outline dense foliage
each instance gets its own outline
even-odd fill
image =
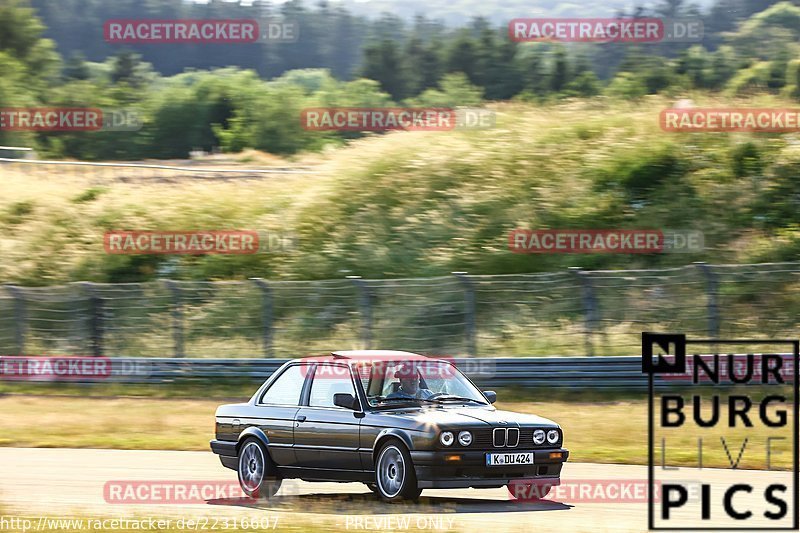
[[[49,284],[71,280],[130,281],[166,276],[188,279],[330,279],[353,273],[369,277],[443,276],[459,269],[479,274],[561,270],[576,265],[588,268],[655,267],[705,261],[714,263],[795,260],[800,252],[800,151],[796,135],[704,134],[666,134],[653,119],[669,101],[660,96],[648,96],[637,102],[617,102],[604,97],[536,106],[526,103],[491,104],[499,119],[496,129],[397,133],[372,136],[316,157],[315,174],[273,177],[252,181],[110,182],[99,188],[88,177],[24,175],[5,174],[0,203],[0,278],[22,283]],[[517,228],[664,228],[701,230],[706,235],[705,252],[644,255],[518,255],[508,251],[508,231]],[[140,228],[154,230],[228,228],[254,229],[293,237],[293,245],[248,256],[173,256],[109,255],[103,250],[102,235],[107,230]],[[785,107],[788,101],[760,96],[751,105]],[[698,105],[715,106],[722,102],[698,96]]]
[[[192,149],[238,151],[249,147],[286,155],[342,142],[356,135],[312,132],[301,129],[298,116],[301,109],[312,106],[427,105],[472,105],[480,101],[517,100],[541,104],[565,98],[603,95],[626,100],[662,93],[675,98],[700,89],[731,97],[765,93],[800,99],[800,3],[745,0],[719,0],[703,11],[680,0],[665,0],[652,13],[668,16],[703,16],[706,29],[702,43],[621,44],[587,44],[513,43],[508,40],[506,28],[479,18],[461,28],[451,28],[420,16],[410,23],[389,15],[373,20],[324,3],[312,9],[295,0],[273,8],[217,2],[196,6],[176,0],[102,2],[98,0],[0,0],[0,106],[88,106],[134,109],[142,114],[145,125],[139,132],[61,133],[0,132],[1,143],[36,147],[44,156],[98,159],[185,158]],[[257,11],[299,21],[302,38],[296,43],[264,45],[151,45],[120,49],[102,40],[103,21],[112,18],[238,18]]]

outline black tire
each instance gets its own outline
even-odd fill
[[[268,499],[274,496],[280,488],[282,480],[278,475],[276,467],[271,459],[265,446],[257,438],[247,438],[239,448],[237,473],[240,485],[244,493],[255,499]]]
[[[405,445],[398,440],[392,439],[382,445],[376,457],[375,466],[375,484],[378,494],[384,502],[394,503],[406,500],[417,500],[422,490],[418,488],[415,471],[411,457]]]
[[[365,484],[370,491],[376,494],[379,494],[377,486],[375,483],[365,483]]]

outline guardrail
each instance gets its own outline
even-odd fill
[[[647,387],[647,376],[642,373],[640,356],[614,357],[485,358],[457,358],[452,361],[479,386],[486,389],[514,386],[532,388],[552,387],[641,389]],[[105,382],[165,384],[185,380],[249,380],[261,382],[265,380],[288,359],[187,359],[165,358],[103,358],[112,365],[105,375],[70,377],[60,381],[75,383],[101,383]],[[657,386],[686,384],[690,382],[687,376],[658,377],[655,381]],[[785,361],[785,379],[793,373],[791,354],[783,354]],[[51,376],[25,376],[25,381],[49,382],[57,380]],[[0,375],[0,379],[18,380],[20,376]]]

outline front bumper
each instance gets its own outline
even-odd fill
[[[454,450],[450,451],[410,451],[415,468],[419,488],[436,488],[499,487],[520,479],[546,479],[550,485],[558,485],[562,467],[569,455],[568,450],[561,448],[531,450],[515,449],[513,453],[525,453],[532,452],[534,456],[534,464],[526,465],[486,466],[486,453],[504,453],[504,449],[473,451]],[[561,458],[550,459],[550,453],[561,453]],[[446,456],[452,459],[453,456],[459,456],[459,460],[445,460]]]

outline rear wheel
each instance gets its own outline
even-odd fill
[[[268,454],[266,448],[258,439],[250,438],[243,443],[239,451],[238,476],[240,485],[244,493],[253,498],[260,499],[267,499],[273,497],[281,487],[281,480],[277,475],[277,469]]]
[[[414,468],[410,454],[404,445],[398,441],[392,440],[382,446],[377,457],[375,474],[377,493],[384,501],[392,503],[404,500],[416,500],[422,491],[418,487]]]

